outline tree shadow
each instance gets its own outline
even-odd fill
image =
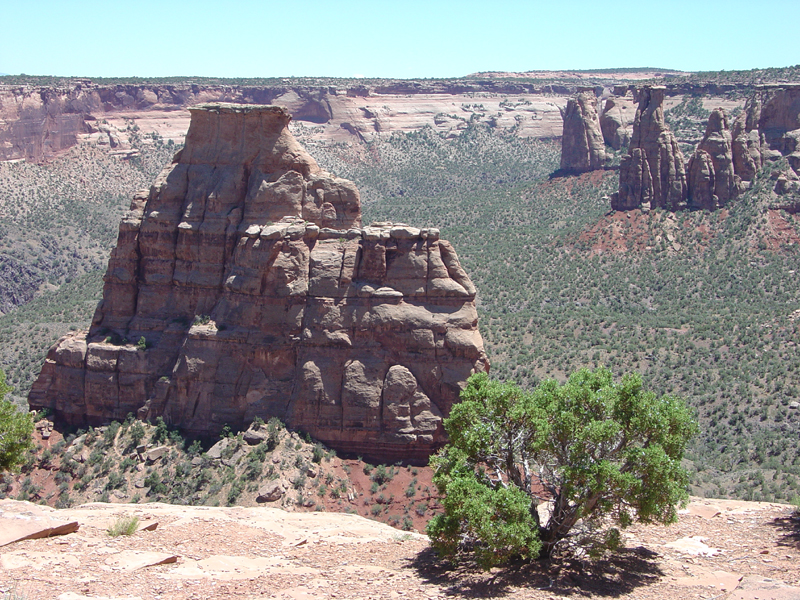
[[[789,515],[784,517],[777,517],[768,523],[769,526],[774,528],[779,531],[779,536],[776,542],[776,545],[790,547],[800,551],[800,511],[796,511]]]
[[[501,598],[518,590],[545,590],[556,595],[618,597],[628,594],[638,588],[656,583],[664,574],[656,560],[659,554],[640,546],[624,549],[595,560],[577,558],[573,556],[561,556],[548,561],[521,562],[507,567],[486,572],[468,562],[457,565],[441,560],[432,548],[427,548],[408,562],[426,582],[443,587],[446,594],[474,598]]]

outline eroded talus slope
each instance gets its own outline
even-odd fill
[[[359,193],[352,183],[323,172],[288,132],[289,114],[279,107],[214,104],[194,108],[186,145],[148,191],[136,195],[121,227],[105,278],[104,296],[89,331],[65,336],[54,345],[28,400],[33,407],[54,409],[56,415],[75,423],[120,419],[132,412],[150,418],[160,417],[193,434],[217,434],[223,426],[244,427],[254,418],[276,416],[340,450],[387,460],[424,458],[445,439],[441,423],[470,373],[489,368],[477,324],[475,289],[450,244],[438,238],[438,231],[382,222],[362,228]]]

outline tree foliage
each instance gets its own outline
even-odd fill
[[[671,396],[660,397],[644,390],[639,374],[627,375],[616,385],[609,370],[600,367],[594,371],[583,369],[573,374],[563,386],[549,379],[529,393],[514,384],[491,381],[485,373],[473,375],[445,423],[450,442],[432,461],[435,483],[443,497],[444,514],[436,516],[427,527],[434,546],[442,555],[454,556],[464,549],[473,550],[476,561],[486,569],[518,555],[524,558],[548,557],[581,518],[587,521],[609,515],[623,527],[634,521],[669,523],[676,519],[676,507],[687,499],[688,475],[680,464],[687,441],[696,433],[697,425],[683,401]],[[541,520],[536,506],[549,499],[550,517]]]
[[[13,389],[7,385],[4,371],[0,370],[0,473],[13,470],[23,462],[25,452],[32,448],[33,419],[31,415],[21,411],[11,402],[5,399],[5,394]]]

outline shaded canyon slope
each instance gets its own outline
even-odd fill
[[[489,369],[477,323],[474,287],[449,243],[438,238],[438,231],[385,222],[362,227],[359,193],[352,183],[321,170],[288,131],[289,112],[276,106],[208,104],[195,107],[185,145],[147,191],[137,193],[122,223],[105,278],[104,295],[89,331],[66,335],[52,347],[28,399],[32,408],[48,408],[70,423],[98,423],[135,413],[150,420],[162,415],[168,423],[196,436],[218,434],[225,425],[243,429],[256,417],[276,417],[341,451],[382,460],[423,460],[445,440],[442,423],[470,373]]]

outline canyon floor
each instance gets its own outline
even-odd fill
[[[693,498],[674,526],[636,525],[624,531],[622,550],[593,559],[572,550],[550,563],[537,563],[484,572],[468,567],[453,568],[437,560],[424,534],[401,531],[356,515],[336,513],[294,513],[272,508],[196,507],[160,504],[88,504],[61,510],[13,500],[0,501],[0,593],[5,598],[77,600],[188,599],[224,598],[239,599],[266,598],[296,599],[391,598],[418,599],[480,597],[553,599],[578,598],[790,600],[800,598],[800,523],[788,505]],[[138,516],[141,528],[130,536],[111,537],[106,530],[122,516]],[[78,530],[45,538],[16,540],[34,532],[76,522]]]

